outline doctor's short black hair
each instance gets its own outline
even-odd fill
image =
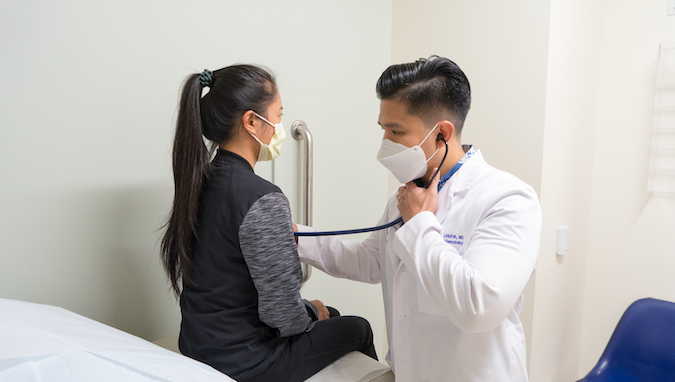
[[[471,93],[469,81],[461,69],[452,60],[434,55],[427,59],[421,58],[416,62],[392,65],[385,70],[377,82],[376,89],[379,100],[393,100],[407,104],[408,113],[419,117],[426,123],[434,123],[437,116],[450,114],[458,136],[461,135],[462,128],[471,105]]]

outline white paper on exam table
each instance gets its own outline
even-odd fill
[[[0,298],[0,382],[31,382],[35,381],[66,382],[90,381],[107,382],[131,381],[136,382],[181,382],[185,381],[204,382],[232,382],[232,379],[207,365],[162,348],[140,338],[87,318],[57,307]]]

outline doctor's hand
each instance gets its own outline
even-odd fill
[[[440,173],[435,176],[427,190],[421,187],[417,187],[413,181],[409,182],[404,186],[399,187],[397,197],[398,203],[397,207],[402,217],[404,222],[406,222],[419,213],[425,211],[436,212],[438,201],[438,184],[440,177]],[[436,169],[432,170],[435,174]]]
[[[329,311],[321,301],[317,300],[314,300],[310,301],[317,309],[319,313],[319,321],[322,321],[327,319],[330,318],[330,313]]]

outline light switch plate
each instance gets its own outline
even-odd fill
[[[668,0],[668,3],[667,16],[675,15],[675,0]]]
[[[567,254],[568,246],[568,240],[569,226],[562,226],[558,228],[558,229],[557,252],[556,250],[557,255],[563,255]]]

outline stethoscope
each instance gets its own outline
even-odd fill
[[[294,236],[324,236],[343,235],[363,233],[383,230],[403,222],[402,216],[393,221],[379,226],[366,228],[346,230],[328,231],[306,232],[294,232]],[[444,141],[446,150],[441,162],[436,171],[430,179],[428,183],[425,186],[421,178],[413,180],[418,187],[428,188],[440,170],[448,154],[448,146],[447,141],[440,136],[437,138]],[[439,191],[448,179],[460,168],[463,163],[461,161],[451,168],[448,172],[439,182],[438,189]]]

